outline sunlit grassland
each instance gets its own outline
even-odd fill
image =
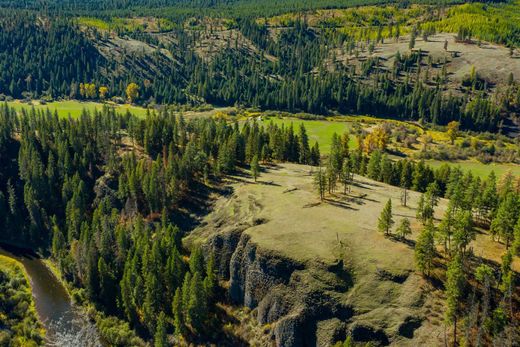
[[[493,4],[469,3],[453,7],[449,9],[446,16],[439,20],[426,23],[422,27],[433,26],[439,32],[457,33],[462,28],[466,28],[471,30],[473,37],[483,40],[501,43],[514,43],[518,44],[520,40],[518,33],[520,32],[520,0],[516,0],[511,2]]]
[[[299,128],[301,124],[304,124],[309,138],[309,142],[311,146],[317,141],[320,147],[321,154],[328,154],[330,151],[333,133],[340,135],[351,130],[353,122],[347,121],[339,121],[317,120],[305,120],[294,118],[285,118],[272,117],[262,120],[263,125],[266,125],[273,121],[274,125],[289,127],[292,125],[296,134],[298,134]],[[355,138],[351,135],[350,142],[350,148],[357,146]]]
[[[48,109],[52,113],[57,112],[59,117],[65,118],[70,116],[74,118],[80,116],[84,110],[92,113],[96,110],[101,111],[105,107],[112,107],[119,113],[126,113],[127,111],[138,117],[146,117],[147,109],[140,107],[124,104],[126,105],[121,105],[109,103],[87,102],[69,100],[71,101],[59,101],[41,104],[37,102],[29,103],[23,103],[17,100],[7,102],[8,106],[18,111],[24,109],[29,112],[34,106],[34,109],[44,111]]]
[[[350,130],[358,123],[363,129],[381,122],[385,120],[368,117],[347,116],[343,117],[338,117],[325,120],[306,120],[295,118],[270,117],[262,119],[262,124],[267,125],[270,121],[279,126],[283,125],[286,127],[293,125],[296,134],[302,122],[307,130],[311,146],[315,141],[319,142],[321,154],[326,155],[330,153],[332,135],[336,133],[340,135]],[[435,169],[445,164],[455,167],[460,166],[463,171],[470,171],[475,175],[484,178],[488,176],[492,171],[499,177],[509,171],[515,175],[520,175],[520,165],[509,163],[496,163],[486,164],[473,160],[459,161],[455,162],[430,160],[426,162]],[[426,134],[430,135],[435,142],[450,142],[446,133],[441,131],[428,130]],[[350,149],[357,148],[357,141],[354,135],[350,134]],[[412,124],[396,121],[392,121],[410,126],[414,126]],[[402,151],[408,155],[413,155],[412,151]]]
[[[497,177],[500,177],[509,171],[514,175],[520,176],[520,165],[511,163],[504,164],[500,163],[494,163],[486,164],[476,161],[469,160],[465,161],[455,162],[450,162],[442,161],[432,160],[427,162],[427,164],[434,168],[437,168],[445,164],[455,167],[459,166],[463,171],[471,171],[473,175],[478,176],[482,178],[488,177],[491,172],[494,172]]]
[[[78,17],[77,22],[80,26],[84,26],[98,29],[104,31],[121,31],[134,32],[139,31],[156,32],[169,31],[176,25],[169,20],[164,18],[156,18],[134,17],[130,18],[114,17],[107,19],[102,19],[94,17]]]
[[[317,10],[307,15],[306,19],[310,26],[329,28],[336,28],[357,40],[374,40],[378,37],[387,38],[394,37],[398,26],[400,36],[405,36],[409,34],[414,26],[434,32],[457,33],[462,28],[470,30],[473,38],[481,40],[505,44],[520,44],[520,0],[501,3],[481,3],[477,2],[451,6],[444,11],[430,5],[417,4],[406,8],[401,8],[395,5],[379,6],[367,6],[343,9],[329,9]],[[273,27],[285,27],[292,26],[301,17],[299,13],[288,13],[266,19],[258,19],[261,23],[267,21],[267,24]]]

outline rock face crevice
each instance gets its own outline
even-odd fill
[[[304,265],[295,262],[285,258],[281,258],[275,255],[269,254],[263,254],[251,240],[247,234],[243,234],[230,261],[230,285],[229,294],[233,302],[241,304],[251,308],[257,307],[260,301],[274,288],[281,285],[287,285],[294,271],[304,269]]]
[[[347,305],[342,304],[335,296],[338,290],[345,292],[349,289],[350,282],[341,261],[332,266],[303,264],[270,251],[259,248],[245,231],[245,226],[222,233],[218,233],[208,240],[207,245],[214,254],[220,254],[217,263],[219,271],[229,282],[229,296],[232,302],[253,309],[259,324],[273,324],[272,334],[277,346],[287,347],[328,345],[345,335],[345,322],[353,315],[353,310]]]

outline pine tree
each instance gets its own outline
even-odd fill
[[[381,168],[380,166],[381,162],[381,158],[382,156],[380,151],[374,151],[371,155],[368,164],[367,169],[367,173],[368,177],[374,180],[378,180],[380,176]]]
[[[173,317],[174,318],[175,334],[179,336],[183,336],[186,330],[184,316],[184,312],[182,296],[181,288],[177,288],[174,297],[172,305]]]
[[[256,182],[260,172],[260,168],[257,155],[254,155],[252,159],[250,164],[251,174],[254,179],[255,183]]]
[[[400,199],[402,206],[407,207],[407,205],[409,197],[409,193],[407,189],[408,188],[403,187],[401,191],[401,197]]]
[[[515,226],[514,235],[514,241],[512,247],[512,252],[518,256],[520,256],[520,216]]]
[[[192,250],[189,261],[189,265],[191,273],[194,274],[197,272],[200,274],[205,273],[204,258],[202,248],[203,247],[197,246]]]
[[[500,204],[497,212],[495,217],[492,222],[490,231],[493,238],[496,236],[503,239],[506,244],[506,248],[509,248],[510,243],[513,239],[514,231],[515,224],[518,218],[518,205],[517,199],[514,193],[508,193]]]
[[[504,295],[508,295],[510,290],[513,283],[513,274],[511,266],[513,261],[513,256],[511,251],[509,250],[502,256],[501,269],[501,282],[499,287]]]
[[[165,313],[161,311],[158,318],[156,331],[154,337],[154,347],[167,347],[168,345],[167,335],[166,330],[166,318]]]
[[[323,201],[324,200],[327,183],[327,178],[326,171],[324,171],[320,168],[316,173],[314,176],[314,185],[317,191],[321,201]]]
[[[472,215],[470,211],[464,211],[462,210],[457,212],[455,216],[454,233],[453,237],[454,243],[459,251],[463,254],[471,241],[475,239],[476,235],[475,229],[473,228],[473,224]]]
[[[299,130],[299,135],[298,137],[299,141],[298,145],[299,145],[298,151],[299,155],[299,163],[304,164],[309,164],[310,162],[311,155],[309,147],[308,138],[304,124],[303,125],[303,121],[300,125]]]
[[[429,276],[432,267],[435,254],[434,236],[435,232],[435,227],[431,219],[426,222],[426,223],[417,240],[415,247],[415,262],[419,271]]]
[[[425,194],[425,199],[428,201],[429,205],[432,209],[437,206],[439,201],[440,195],[440,189],[437,183],[438,182],[431,182],[427,187]]]
[[[493,171],[492,171],[485,182],[485,186],[481,201],[482,215],[486,219],[490,222],[491,217],[496,208],[498,203],[498,199],[496,183],[496,177]]]
[[[442,220],[439,226],[439,236],[442,240],[444,246],[444,250],[446,254],[451,251],[451,246],[452,238],[455,230],[455,213],[453,205],[451,201],[450,201],[444,215]]]
[[[155,274],[149,272],[146,276],[143,309],[143,319],[150,333],[154,333],[156,326],[156,319],[158,311],[160,306],[162,293],[159,292],[159,283]]]
[[[197,332],[202,332],[205,323],[207,318],[208,311],[207,306],[207,302],[202,280],[200,273],[196,272],[193,276],[191,280],[190,289],[190,295],[187,308],[188,314],[188,322],[193,328]]]
[[[214,297],[217,285],[217,276],[215,266],[215,262],[213,254],[210,254],[206,265],[206,276],[204,280],[204,289],[208,300],[212,300]]]
[[[321,157],[319,147],[317,140],[311,150],[310,157],[310,165],[315,166],[319,166],[321,163]]]
[[[385,183],[390,184],[392,183],[393,173],[393,167],[392,162],[389,157],[385,154],[383,154],[381,161],[380,175],[378,179],[380,181]]]
[[[184,279],[182,288],[181,293],[181,305],[184,316],[183,322],[191,322],[190,313],[188,309],[191,295],[190,287],[192,279],[191,273],[190,272],[186,272]]]
[[[446,283],[446,297],[447,309],[445,315],[445,320],[447,324],[453,324],[453,345],[457,347],[457,321],[461,308],[461,299],[463,295],[465,280],[462,265],[462,257],[458,254],[448,265],[448,269],[446,275],[447,278]]]
[[[386,235],[389,235],[391,229],[394,223],[394,221],[392,215],[392,206],[391,199],[389,199],[386,204],[378,220],[378,230]]]
[[[413,50],[415,46],[417,33],[416,28],[413,28],[411,34],[410,33],[409,49],[412,50]]]
[[[348,160],[344,160],[343,163],[341,172],[340,176],[344,189],[344,194],[346,194],[348,189],[349,192],[350,190],[350,185],[352,182],[352,176],[353,176],[351,168],[350,163]]]
[[[409,219],[407,218],[403,218],[399,226],[396,231],[396,234],[402,239],[406,239],[406,235],[407,236],[412,234],[412,232]]]

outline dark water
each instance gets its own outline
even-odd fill
[[[17,260],[23,264],[30,279],[34,299],[37,312],[47,332],[47,346],[72,347],[95,347],[102,346],[96,330],[95,326],[84,317],[83,318],[73,306],[67,292],[63,286],[38,257],[31,253],[14,248],[0,245],[0,254]]]

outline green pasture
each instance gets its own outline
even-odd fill
[[[321,154],[327,154],[330,152],[332,136],[335,132],[340,135],[352,128],[352,122],[346,121],[311,120],[303,120],[295,118],[288,118],[268,117],[261,122],[264,124],[268,124],[272,121],[276,125],[280,126],[284,125],[286,127],[293,125],[295,133],[297,133],[300,126],[303,122],[309,137],[309,142],[311,146],[317,141],[320,147]],[[355,138],[351,135],[350,142],[350,147],[353,148],[357,146]]]
[[[447,161],[426,161],[432,168],[437,168],[446,163],[452,166],[460,166],[462,170],[467,171],[471,171],[473,174],[482,178],[486,178],[493,170],[497,177],[500,177],[504,174],[509,171],[514,175],[520,176],[520,165],[510,163],[504,164],[496,163],[486,164],[475,161],[445,162]]]
[[[37,110],[44,110],[49,109],[53,114],[56,110],[60,117],[79,117],[84,110],[91,112],[97,109],[99,112],[106,106],[115,108],[118,113],[125,113],[128,111],[138,117],[145,117],[147,111],[145,108],[128,105],[106,104],[94,102],[70,101],[59,101],[42,104],[36,102],[30,103],[23,103],[17,100],[7,102],[8,106],[20,111],[23,109],[30,111],[33,107]]]

